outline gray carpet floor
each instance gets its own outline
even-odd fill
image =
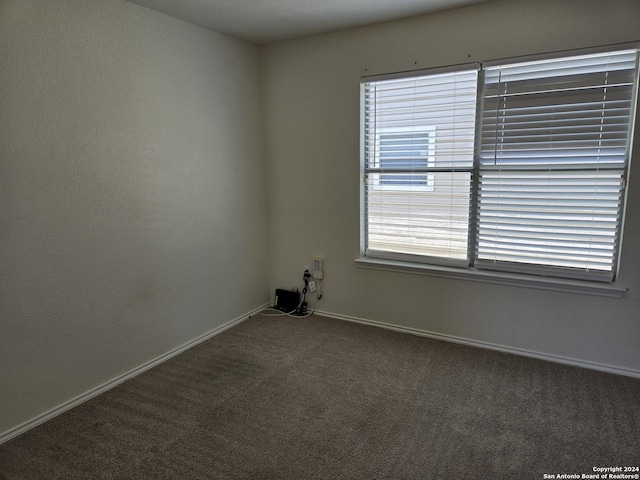
[[[546,474],[593,474],[593,467],[640,465],[640,380],[453,344],[316,316],[304,319],[255,317],[0,446],[0,479],[513,479],[541,479]]]

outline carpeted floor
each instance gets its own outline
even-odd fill
[[[545,474],[593,474],[593,467],[640,465],[640,380],[422,338],[316,316],[304,319],[254,317],[204,343],[0,446],[0,479],[195,479],[543,479]]]

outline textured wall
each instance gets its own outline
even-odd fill
[[[353,262],[359,255],[360,194],[359,189],[359,81],[362,76],[638,40],[640,29],[640,3],[635,0],[556,0],[510,1],[498,1],[466,8],[268,46],[263,48],[264,83],[272,233],[272,287],[282,287],[298,284],[301,270],[314,254],[325,255],[325,295],[319,306],[320,310],[548,354],[634,370],[640,375],[640,167],[633,167],[619,283],[630,288],[622,300],[442,278],[360,269]],[[640,155],[636,128],[636,157]]]
[[[257,50],[253,46],[119,0],[1,0],[0,5],[0,394],[0,433],[120,375],[266,302],[266,199],[260,123]]]

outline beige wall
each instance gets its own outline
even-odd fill
[[[266,285],[266,191],[259,103],[257,47],[118,0],[1,0],[0,5],[0,393],[0,434],[250,311],[269,301]]]
[[[629,41],[640,40],[640,3],[635,0],[552,0],[520,1],[498,1],[411,19],[271,45],[262,49],[271,231],[271,288],[298,285],[302,267],[317,253],[325,257],[325,296],[317,308],[340,316],[365,319],[522,350],[572,359],[599,367],[611,366],[640,376],[640,168],[633,167],[619,282],[629,288],[623,299],[617,299],[390,272],[360,269],[353,262],[359,255],[360,194],[359,183],[359,80],[361,76],[457,64]],[[636,158],[640,151],[636,134]]]

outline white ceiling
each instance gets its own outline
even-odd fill
[[[133,3],[257,44],[262,44],[325,33],[342,29],[410,17],[423,14],[491,0],[127,0]]]

